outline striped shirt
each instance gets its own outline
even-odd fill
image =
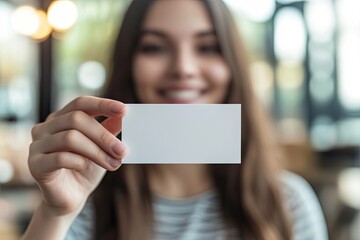
[[[190,198],[182,199],[171,199],[161,196],[154,196],[153,201],[155,228],[155,240],[206,240],[241,239],[237,230],[230,230],[226,228],[222,220],[218,202],[218,196],[216,191],[211,190]],[[301,177],[289,172],[283,172],[280,177],[285,199],[285,203],[293,224],[293,230],[294,240],[328,240],[326,227],[321,208],[317,199],[309,184]],[[90,200],[85,206],[83,210],[74,222],[67,235],[66,240],[88,240],[92,239],[91,233],[93,232],[95,215],[93,207]]]

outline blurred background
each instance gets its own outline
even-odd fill
[[[258,95],[275,119],[276,129],[287,159],[282,163],[284,167],[305,177],[313,187],[323,208],[331,239],[342,240],[360,240],[360,13],[360,0],[224,0],[231,9],[246,43],[251,59],[251,66]],[[39,192],[31,177],[27,168],[28,147],[31,141],[30,131],[35,122],[43,121],[50,112],[58,109],[74,98],[81,95],[97,95],[105,82],[113,42],[119,28],[123,14],[131,0],[0,0],[0,238],[6,240],[18,239],[39,201]]]

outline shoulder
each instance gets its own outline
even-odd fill
[[[285,199],[291,200],[301,198],[302,200],[306,200],[313,201],[317,198],[312,188],[308,182],[302,177],[301,176],[291,172],[287,171],[282,171],[279,178],[283,193],[285,195]]]
[[[293,226],[294,238],[295,240],[302,239],[323,240],[328,239],[326,226],[322,210],[316,195],[309,183],[302,177],[294,173],[283,171],[280,175],[280,182],[286,206],[288,210],[290,219],[292,220]]]

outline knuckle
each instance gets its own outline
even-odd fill
[[[45,121],[48,121],[54,118],[56,113],[57,112],[52,112],[54,113],[50,113],[47,117]]]
[[[28,158],[27,165],[30,172],[33,177],[36,177],[37,174],[41,172],[41,168],[40,165],[42,164],[43,158],[41,155],[31,154],[30,153]]]
[[[50,114],[49,114],[46,119],[45,121],[47,121],[53,119],[55,116],[55,112],[54,112]]]
[[[75,143],[77,138],[78,138],[78,132],[75,130],[70,130],[66,132],[63,139],[65,144],[70,146]]]
[[[66,160],[66,158],[67,158],[65,153],[55,153],[54,156],[54,162],[55,166],[62,166],[63,164]]]
[[[29,170],[32,176],[35,177],[36,173],[39,171],[37,166],[36,165],[34,159],[30,158],[29,157],[27,164]]]
[[[31,130],[31,135],[33,140],[37,138],[39,135],[40,128],[40,124],[37,124],[33,126]]]
[[[99,110],[101,110],[108,109],[110,104],[109,101],[108,101],[104,99],[102,99],[101,101],[100,99],[98,106]]]
[[[102,144],[105,144],[110,146],[112,141],[112,137],[109,133],[105,132],[102,132],[100,135],[100,140]]]
[[[34,157],[34,150],[33,152],[34,148],[34,143],[32,143],[34,142],[30,143],[29,148],[28,161],[28,163],[29,167],[31,162],[32,164]]]
[[[99,103],[99,107],[100,109],[105,108],[109,105],[108,104],[105,100],[101,100]]]
[[[76,108],[80,108],[86,100],[86,97],[84,96],[80,96],[76,98],[72,101],[72,105],[76,106],[74,107]]]
[[[34,148],[35,142],[31,142],[29,146],[29,157],[30,157],[34,150]]]
[[[72,127],[73,126],[77,126],[82,122],[84,121],[84,117],[85,113],[81,111],[75,111],[71,113],[70,113],[69,117],[69,121]]]
[[[83,170],[87,169],[89,164],[89,160],[87,158],[83,157],[79,158],[77,158],[76,161],[76,163],[75,163],[77,167],[77,169],[82,170]]]

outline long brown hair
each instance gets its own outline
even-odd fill
[[[291,239],[291,229],[284,206],[277,175],[274,167],[274,163],[279,155],[278,149],[265,113],[254,94],[245,50],[234,22],[229,11],[223,2],[218,0],[202,0],[214,25],[222,53],[232,73],[232,79],[226,103],[242,103],[242,138],[241,149],[242,164],[236,165],[210,165],[210,171],[220,198],[220,204],[224,219],[228,226],[239,230],[244,239],[268,240]],[[124,165],[117,171],[107,173],[100,185],[94,193],[94,201],[96,209],[96,218],[95,239],[107,239],[138,240],[150,238],[152,233],[152,196],[148,185],[146,165]],[[125,16],[116,42],[110,77],[105,89],[104,96],[127,103],[138,103],[133,84],[132,69],[132,60],[141,32],[143,21],[149,8],[154,0],[133,0]]]

